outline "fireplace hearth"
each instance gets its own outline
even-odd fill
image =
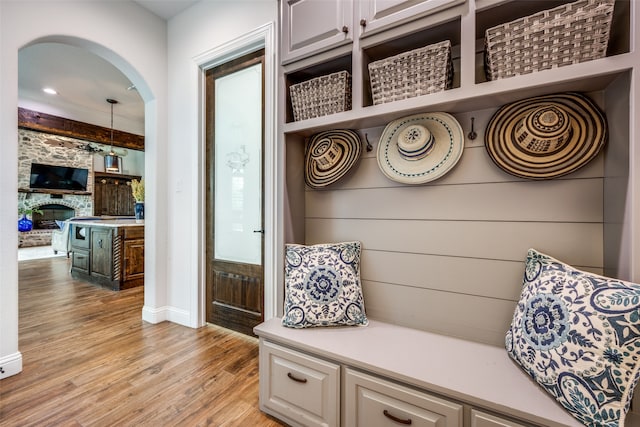
[[[57,229],[59,228],[56,221],[63,221],[73,217],[75,214],[75,210],[67,206],[59,204],[46,204],[38,207],[42,214],[34,212],[32,216],[33,224],[33,229]]]

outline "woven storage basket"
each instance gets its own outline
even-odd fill
[[[290,86],[291,103],[293,111],[294,121],[303,120],[327,115],[352,109],[351,108],[351,79],[350,74],[346,71],[342,71],[319,77],[297,84]]]
[[[373,101],[374,105],[395,101],[441,91],[451,87],[453,75],[453,65],[451,61],[451,42],[447,40],[374,62],[368,64]]]
[[[604,57],[606,53],[615,0],[582,0],[547,10],[488,29],[485,35],[485,70],[489,81],[587,61]]]

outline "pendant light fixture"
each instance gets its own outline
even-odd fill
[[[104,156],[105,170],[107,172],[116,173],[120,173],[121,165],[121,160],[120,156],[116,155],[113,149],[113,131],[114,133],[113,124],[113,106],[119,101],[112,99],[105,99],[111,106],[111,134],[110,138],[111,144],[109,153]]]

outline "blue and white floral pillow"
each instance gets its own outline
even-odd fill
[[[587,426],[622,427],[638,380],[640,363],[640,285],[581,271],[530,248],[527,256],[522,293],[516,308],[511,326],[506,335],[506,348],[510,355],[523,369],[576,418]]]
[[[345,242],[341,243],[307,246],[287,243],[285,253],[285,304],[282,324],[287,327],[300,328],[322,326],[351,325],[368,325],[366,316],[360,278],[360,260],[361,246],[360,242]]]

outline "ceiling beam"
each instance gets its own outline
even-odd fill
[[[18,107],[18,127],[44,132],[56,135],[70,137],[108,145],[111,145],[111,129],[86,123],[64,118],[30,110]],[[113,133],[113,146],[142,151],[144,151],[144,136],[116,130],[114,128]]]

